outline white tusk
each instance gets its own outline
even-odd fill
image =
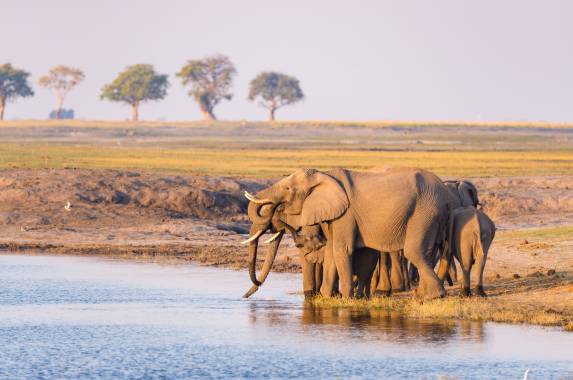
[[[271,201],[267,199],[261,200],[257,198],[253,195],[247,191],[245,191],[244,194],[245,196],[248,200],[258,204],[267,203],[272,203]]]
[[[270,243],[274,241],[282,232],[283,231],[280,231],[276,233],[268,239],[263,242],[265,243]]]
[[[241,244],[248,244],[257,239],[265,232],[263,230],[259,230],[253,235],[247,239],[241,242]]]

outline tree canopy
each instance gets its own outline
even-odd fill
[[[34,93],[28,81],[29,73],[23,70],[17,69],[7,62],[6,64],[0,65],[0,120],[3,120],[5,106],[8,101],[11,101],[19,97],[26,97],[33,96]]]
[[[138,111],[140,103],[148,101],[161,100],[166,96],[169,84],[167,75],[157,74],[152,65],[146,64],[138,64],[127,67],[125,71],[121,72],[113,82],[103,87],[101,95],[101,98],[116,102],[121,102],[126,103],[132,106],[132,121],[138,120]]]
[[[291,76],[276,72],[262,72],[255,77],[250,83],[250,88],[248,97],[252,102],[257,98],[261,99],[259,104],[269,110],[269,118],[272,122],[275,118],[275,111],[279,108],[283,106],[292,104],[304,99],[304,95],[300,87],[299,80]]]
[[[60,65],[51,69],[47,75],[40,77],[39,82],[40,86],[53,90],[57,98],[56,119],[61,119],[62,108],[64,100],[68,92],[69,92],[83,80],[85,76],[81,70],[62,65]]]
[[[232,99],[231,87],[233,83],[233,79],[236,74],[236,69],[228,57],[221,55],[217,55],[198,60],[189,60],[176,75],[180,77],[184,86],[191,85],[191,89],[189,93],[198,103],[202,114],[205,119],[213,120],[216,119],[213,109],[223,99],[229,100]]]

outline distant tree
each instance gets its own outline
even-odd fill
[[[48,74],[39,78],[39,85],[55,92],[57,100],[56,119],[60,119],[64,100],[67,94],[83,80],[85,76],[81,70],[62,65],[60,65],[51,69]]]
[[[52,110],[49,115],[49,119],[74,119],[75,115],[75,111],[73,109],[69,109],[61,108],[63,109],[56,110]]]
[[[262,100],[258,103],[269,110],[269,121],[275,121],[275,113],[278,108],[295,103],[303,99],[304,95],[300,87],[298,79],[278,72],[262,72],[253,79],[250,83],[250,88],[248,98],[252,101],[259,97]]]
[[[184,86],[191,84],[192,87],[188,94],[194,97],[198,103],[204,119],[211,120],[216,120],[213,109],[222,99],[231,100],[233,95],[230,91],[233,83],[233,79],[236,74],[236,69],[228,57],[221,55],[217,55],[198,60],[189,60],[176,75],[180,77]]]
[[[28,81],[29,73],[25,71],[14,68],[11,64],[7,63],[7,64],[0,65],[0,120],[3,120],[5,107],[7,102],[14,100],[18,97],[26,97],[33,96],[34,93]]]
[[[102,88],[101,99],[106,99],[111,101],[127,103],[132,106],[132,121],[137,121],[139,107],[142,102],[160,100],[166,96],[169,84],[167,75],[157,74],[152,65],[146,64],[137,64],[128,67],[122,72],[118,76],[112,83],[106,85]]]

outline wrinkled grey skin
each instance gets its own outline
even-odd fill
[[[460,207],[454,210],[450,222],[450,239],[448,254],[445,260],[452,265],[452,257],[456,258],[460,265],[463,275],[461,294],[463,296],[471,296],[471,287],[470,280],[472,267],[475,265],[478,271],[478,283],[475,289],[476,295],[486,297],[483,287],[483,274],[489,249],[494,238],[496,229],[493,221],[483,212],[472,206],[466,207]],[[441,280],[445,277],[445,266],[441,265],[438,275]]]
[[[425,259],[445,238],[447,228],[449,191],[437,176],[421,169],[405,168],[389,168],[381,172],[361,173],[340,169],[324,173],[313,169],[299,170],[256,194],[257,201],[249,204],[249,217],[253,223],[252,234],[269,228],[271,219],[279,205],[283,205],[286,218],[285,223],[295,229],[320,223],[327,240],[324,261],[321,295],[332,296],[337,273],[342,296],[351,298],[353,289],[352,274],[352,253],[359,248],[367,247],[380,252],[389,252],[404,250],[405,257],[417,267],[420,273],[419,295],[428,299],[445,296],[445,291],[442,284]],[[272,264],[273,254],[267,254],[260,279],[256,279],[254,263],[258,239],[254,239],[249,246],[249,266],[252,280],[256,287],[266,278],[264,269]],[[268,212],[263,212],[264,207],[269,207]]]
[[[450,203],[452,210],[458,207],[463,206],[472,206],[476,207],[480,204],[478,196],[478,192],[476,187],[471,181],[465,180],[451,180],[449,181],[444,181],[444,184],[447,188],[451,197]]]

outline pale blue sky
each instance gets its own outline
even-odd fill
[[[100,88],[129,64],[150,62],[160,72],[169,74],[171,82],[168,97],[162,102],[144,104],[139,112],[142,119],[197,120],[200,116],[196,105],[173,75],[185,61],[217,53],[228,55],[238,69],[232,101],[223,103],[214,110],[220,119],[266,119],[265,110],[246,100],[249,82],[260,70],[277,70],[299,78],[307,98],[303,103],[277,111],[278,119],[411,120],[486,120],[573,121],[573,1],[481,0],[406,1],[260,0],[247,1],[215,0],[204,1],[2,0],[0,4],[1,61],[32,71],[36,97],[8,105],[6,118],[44,118],[56,103],[53,95],[36,85],[37,78],[54,65],[63,64],[79,67],[86,72],[86,80],[67,99],[66,107],[74,108],[78,118],[99,119],[124,119],[130,116],[128,107],[99,100]]]

